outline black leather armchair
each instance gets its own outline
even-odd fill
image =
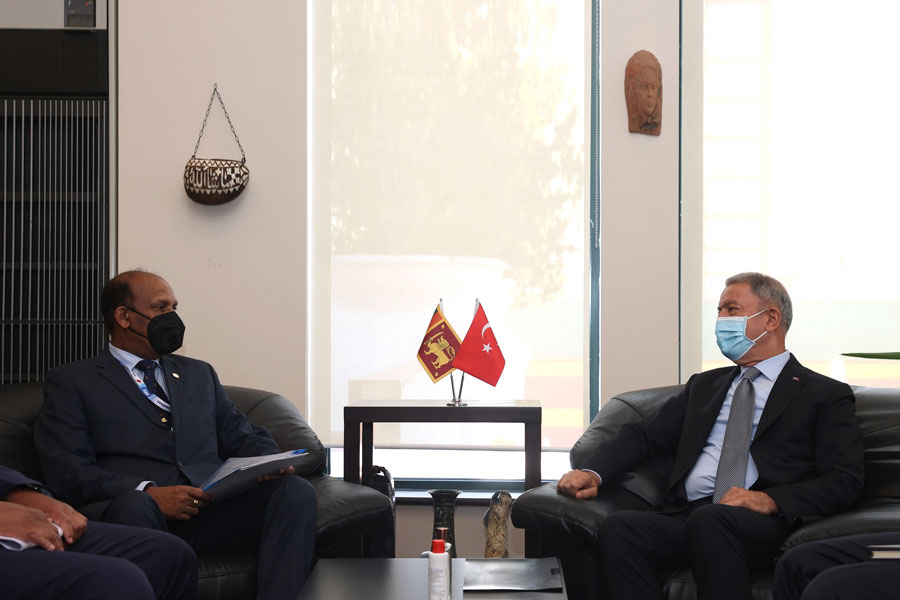
[[[248,388],[224,386],[232,401],[253,423],[266,427],[283,451],[306,447],[311,456],[305,471],[299,474],[314,484],[318,498],[316,557],[362,557],[366,555],[366,534],[372,529],[392,522],[392,505],[388,497],[370,488],[324,475],[326,456],[324,447],[293,404],[277,394]],[[42,473],[32,442],[32,426],[43,399],[41,384],[13,384],[0,387],[0,464],[13,468],[36,480],[42,481]],[[248,552],[223,551],[199,555],[200,576],[199,598],[224,600],[256,598],[256,555]],[[391,530],[382,526],[378,531]]]
[[[583,501],[559,494],[554,483],[535,488],[521,495],[511,507],[512,524],[540,537],[540,556],[559,556],[563,565],[569,597],[573,600],[604,598],[606,593],[600,560],[596,552],[598,528],[608,514],[621,509],[646,509],[661,502],[671,462],[661,457],[645,463],[612,484],[602,486],[596,500]],[[849,511],[803,525],[785,541],[782,551],[802,542],[856,533],[900,530],[900,389],[855,387],[856,411],[863,430],[866,468],[864,493],[856,506]],[[569,453],[572,466],[580,464],[596,445],[615,434],[624,423],[640,420],[680,392],[683,386],[669,386],[625,393],[612,398],[602,409]],[[666,597],[671,600],[692,600],[696,598],[696,589],[689,568],[660,575],[666,578]],[[752,582],[754,600],[771,600],[771,570],[755,573]]]

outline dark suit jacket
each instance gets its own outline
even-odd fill
[[[26,477],[17,471],[0,465],[0,500],[11,490],[16,487],[24,485],[31,485],[43,488],[41,483]]]
[[[770,392],[750,449],[760,475],[751,489],[765,492],[773,498],[788,523],[836,513],[851,506],[861,494],[864,474],[862,437],[854,407],[855,398],[850,386],[806,369],[792,355]],[[676,509],[686,504],[685,479],[700,455],[739,367],[727,367],[692,375],[681,394],[642,421],[624,425],[617,435],[599,446],[580,467],[593,470],[610,482],[652,456],[675,456],[663,509]]]
[[[200,486],[227,457],[271,454],[280,450],[264,428],[252,425],[234,406],[223,389],[213,368],[208,363],[177,355],[162,356],[160,363],[165,376],[172,415],[168,422],[162,422],[160,410],[146,398],[120,363],[106,350],[97,357],[57,367],[48,372],[44,386],[45,399],[35,424],[34,439],[47,484],[65,500],[75,506],[112,499],[148,480],[162,486],[181,484]]]

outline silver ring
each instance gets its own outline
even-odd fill
[[[193,499],[193,502],[194,506],[199,506],[199,501],[197,499]]]

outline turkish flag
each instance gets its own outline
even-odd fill
[[[487,318],[482,306],[479,301],[475,316],[461,345],[458,350],[452,366],[489,384],[495,386],[505,366],[505,358],[500,350],[492,328]]]

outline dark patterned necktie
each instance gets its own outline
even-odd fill
[[[752,382],[760,373],[754,366],[745,371],[733,397],[715,480],[713,502],[717,504],[732,487],[744,488],[755,402],[755,394]]]
[[[144,382],[149,392],[150,392],[165,402],[168,402],[168,398],[157,380],[155,374],[155,370],[158,366],[157,363],[151,360],[143,360],[137,363],[136,367],[144,373]]]

